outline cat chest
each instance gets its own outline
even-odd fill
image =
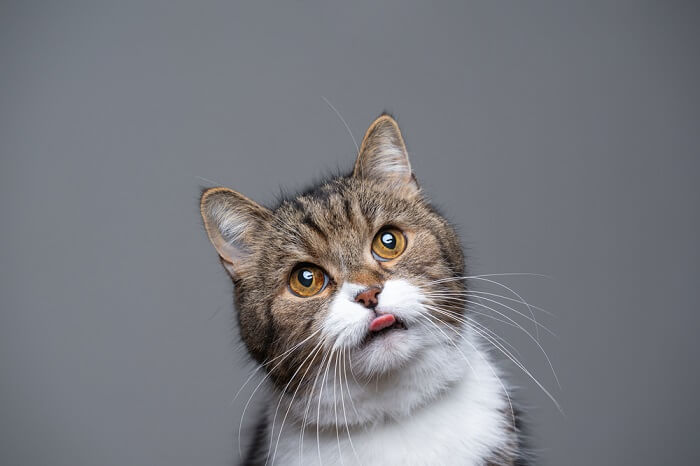
[[[510,432],[503,415],[504,403],[501,399],[479,400],[460,397],[458,392],[451,399],[442,401],[398,422],[387,422],[366,428],[315,431],[316,427],[307,427],[302,434],[297,425],[285,426],[278,438],[272,438],[270,460],[267,464],[290,465],[300,464],[307,465],[354,464],[371,465],[401,464],[408,465],[482,465],[500,448],[508,442]]]

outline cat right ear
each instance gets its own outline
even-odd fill
[[[404,140],[396,120],[391,115],[384,113],[372,123],[364,136],[354,168],[353,177],[371,179],[388,185],[392,191],[410,196],[417,194],[420,188],[412,172]]]
[[[201,196],[200,207],[201,214],[207,234],[222,260],[223,265],[232,276],[238,276],[245,267],[250,251],[250,242],[253,234],[261,229],[263,222],[269,219],[272,212],[237,192],[223,187],[206,189]]]

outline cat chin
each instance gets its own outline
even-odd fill
[[[363,376],[370,377],[396,370],[410,363],[411,359],[421,350],[425,340],[417,334],[417,329],[397,329],[375,338],[353,351],[352,358],[352,367],[354,372]]]

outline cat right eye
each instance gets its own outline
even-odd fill
[[[295,267],[290,274],[289,279],[289,288],[292,293],[300,297],[311,297],[321,292],[326,286],[328,282],[328,277],[322,269],[314,264],[306,263],[302,263]]]

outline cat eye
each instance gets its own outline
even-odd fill
[[[326,286],[328,282],[328,278],[324,271],[319,267],[315,265],[307,263],[303,263],[296,266],[292,271],[289,277],[289,287],[293,294],[302,297],[311,297],[321,292]]]
[[[394,259],[404,252],[406,245],[406,239],[403,233],[398,229],[394,227],[385,227],[376,234],[372,242],[372,253],[375,259],[382,261],[388,261]]]

